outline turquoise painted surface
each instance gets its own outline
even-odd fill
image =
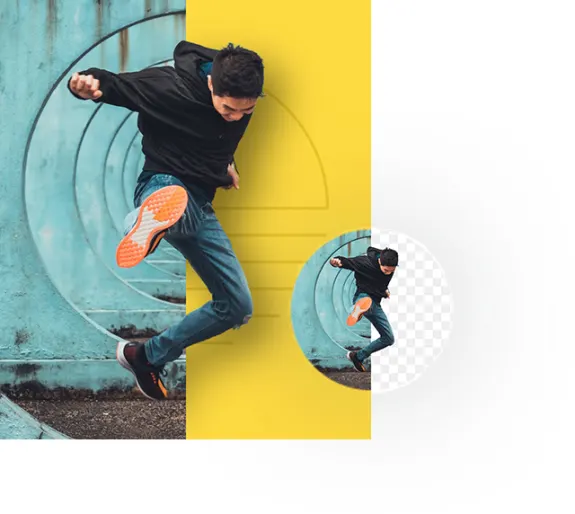
[[[346,357],[347,348],[362,347],[370,340],[371,326],[365,318],[353,327],[346,326],[346,319],[353,305],[352,300],[355,289],[354,275],[350,271],[332,267],[328,260],[337,255],[352,257],[365,253],[370,244],[370,230],[362,230],[343,235],[328,243],[318,250],[305,265],[297,279],[292,298],[291,312],[293,328],[299,344],[307,358],[315,365],[329,369],[342,369],[352,367]]]
[[[25,411],[10,401],[3,395],[0,394],[0,440],[13,439],[69,439],[68,437],[48,426],[40,422]]]
[[[11,385],[15,379],[11,367],[17,361],[37,364],[36,379],[47,387],[76,387],[80,385],[97,390],[111,383],[134,385],[122,367],[105,365],[104,376],[90,370],[102,369],[102,363],[113,358],[117,339],[108,329],[131,325],[139,329],[161,330],[184,316],[184,305],[160,300],[155,296],[185,298],[185,262],[165,243],[144,264],[126,271],[115,266],[115,248],[121,236],[123,218],[131,208],[133,186],[143,163],[135,116],[125,110],[76,100],[66,91],[66,80],[74,70],[95,66],[117,71],[128,71],[171,62],[173,48],[185,35],[185,0],[23,0],[0,3],[0,145],[0,288],[3,300],[0,306],[0,385]],[[79,361],[85,377],[81,382],[77,377]]]

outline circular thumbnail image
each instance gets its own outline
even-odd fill
[[[342,235],[319,248],[305,265],[296,282],[292,298],[291,314],[293,328],[300,347],[310,362],[327,377],[341,384],[358,389],[371,389],[375,392],[389,391],[406,385],[419,377],[441,352],[451,332],[453,309],[452,299],[443,268],[423,245],[406,235],[391,231],[361,230]]]
[[[333,264],[332,259],[345,260],[365,255],[370,245],[371,232],[365,229],[345,234],[325,244],[307,261],[299,275],[293,291],[291,310],[292,323],[296,338],[302,350],[310,362],[321,372],[331,379],[344,385],[359,389],[371,389],[369,368],[366,372],[356,372],[353,364],[348,358],[348,353],[360,350],[369,343],[371,334],[369,321],[363,316],[355,323],[348,324],[348,318],[353,309],[356,286],[353,272]]]

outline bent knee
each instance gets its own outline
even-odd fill
[[[228,324],[230,328],[238,327],[247,324],[253,315],[253,304],[251,296],[248,291],[224,301],[218,301],[218,314],[220,318]]]
[[[389,346],[394,344],[395,340],[394,334],[389,331],[383,330],[379,333],[381,340],[385,342],[386,346]]]
[[[250,294],[244,295],[232,304],[231,315],[231,321],[233,324],[233,326],[239,326],[247,324],[253,315],[253,304],[252,299]]]

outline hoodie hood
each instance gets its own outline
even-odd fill
[[[367,252],[366,253],[371,262],[375,264],[379,269],[379,265],[378,260],[382,250],[377,248],[373,247],[370,246],[367,250]]]
[[[174,67],[177,73],[182,79],[188,88],[189,88],[196,94],[209,92],[205,78],[200,75],[199,70],[199,66],[204,63],[213,61],[219,50],[212,49],[193,43],[186,41],[182,41],[174,48]]]

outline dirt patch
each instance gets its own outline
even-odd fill
[[[19,346],[25,343],[29,340],[30,336],[30,334],[25,330],[21,329],[21,330],[16,331],[14,345]]]
[[[186,298],[168,296],[166,295],[154,295],[154,297],[160,300],[176,304],[186,304]]]
[[[320,370],[325,376],[338,383],[350,387],[363,390],[371,390],[371,372],[343,371],[338,371]]]
[[[86,389],[67,388],[59,387],[49,389],[37,380],[29,380],[15,385],[6,384],[0,385],[0,392],[3,393],[13,401],[69,401],[73,400],[100,401],[106,401],[137,400],[141,399],[141,393],[137,387],[129,388],[121,387],[109,387],[96,392]],[[173,388],[170,388],[169,395],[170,400],[185,400],[185,377],[178,379]]]
[[[129,341],[142,340],[146,340],[159,334],[160,333],[152,328],[137,328],[133,325],[127,325],[118,328],[113,326],[108,328],[109,332],[125,340]]]
[[[173,400],[162,402],[143,400],[104,400],[89,398],[81,400],[53,401],[49,400],[12,400],[40,421],[74,439],[185,439],[185,400]]]

